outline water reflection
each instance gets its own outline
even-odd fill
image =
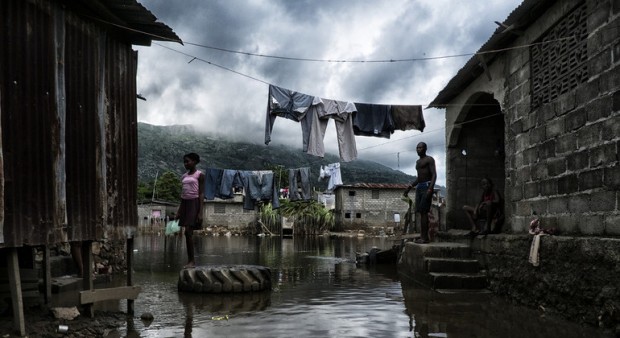
[[[332,239],[324,237],[286,239],[263,237],[196,237],[197,261],[199,265],[218,264],[246,264],[267,266],[272,269],[273,291],[236,294],[198,294],[178,292],[176,286],[179,271],[184,263],[185,249],[183,237],[146,236],[136,238],[134,255],[135,269],[134,281],[144,289],[135,304],[137,318],[144,312],[151,312],[156,319],[148,324],[137,320],[120,332],[127,336],[156,337],[194,337],[217,336],[254,337],[341,337],[345,336],[366,337],[549,337],[561,335],[566,338],[602,336],[603,332],[586,328],[556,319],[543,317],[536,311],[511,305],[491,295],[439,294],[419,287],[407,281],[400,282],[395,266],[356,267],[354,263],[355,253],[367,251],[374,246],[388,249],[393,243],[386,238],[346,238]]]

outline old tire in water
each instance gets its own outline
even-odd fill
[[[208,266],[198,266],[194,268],[184,268],[179,272],[178,290],[183,291],[201,293],[233,293],[257,291],[267,290],[271,290],[271,272],[269,268],[261,266],[251,265],[215,266],[210,265]]]

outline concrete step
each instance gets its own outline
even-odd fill
[[[444,272],[467,273],[476,273],[480,272],[480,266],[478,261],[474,259],[452,258],[443,258],[425,257],[426,271],[429,272]]]
[[[82,278],[78,278],[74,276],[62,276],[60,277],[56,277],[51,280],[52,293],[61,293],[71,291],[82,291]]]
[[[425,244],[420,244],[412,242],[407,242],[405,245],[407,251],[411,251],[411,255],[415,257],[451,258],[471,258],[471,250],[470,246],[462,243],[442,242],[436,242]]]
[[[435,289],[483,289],[487,287],[487,280],[486,275],[479,273],[455,273],[435,272],[431,272],[429,275],[431,282],[431,288]]]

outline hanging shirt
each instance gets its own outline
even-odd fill
[[[391,134],[394,132],[394,123],[391,114],[391,106],[389,105],[370,104],[362,103],[355,103],[357,111],[353,116],[353,127],[355,135],[381,137],[389,139]]]
[[[308,109],[312,104],[314,100],[314,96],[309,95],[270,85],[269,88],[268,100],[266,116],[265,135],[265,144],[269,144],[271,140],[271,134],[275,120],[277,116],[283,117],[298,122],[303,119]]]
[[[394,128],[402,130],[416,130],[423,131],[425,127],[425,122],[422,111],[422,107],[419,105],[391,105],[391,112],[392,118],[394,122]]]
[[[355,103],[325,99],[320,99],[319,103],[309,109],[307,118],[313,118],[308,142],[307,153],[315,156],[324,157],[325,152],[324,147],[324,138],[329,119],[335,120],[337,138],[338,142],[340,159],[345,162],[348,162],[357,159],[357,154],[356,143],[353,130],[353,120],[352,115],[356,110]]]
[[[340,167],[340,163],[333,163],[325,166],[321,166],[320,173],[320,178],[324,178],[329,177],[328,185],[327,190],[332,191],[335,187],[343,184],[341,174]]]

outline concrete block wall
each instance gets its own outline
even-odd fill
[[[235,230],[245,229],[256,221],[258,214],[258,210],[247,210],[243,209],[242,196],[237,196],[231,200],[221,200],[217,199],[213,201],[207,201],[204,205],[204,226],[224,226]]]
[[[610,238],[575,236],[541,236],[538,267],[528,262],[533,236],[525,234],[501,234],[471,241],[456,233],[440,233],[440,240],[452,243],[460,243],[469,245],[473,256],[487,273],[489,281],[489,289],[500,296],[533,308],[543,307],[546,313],[552,313],[573,321],[609,329],[620,328],[620,316],[617,309],[620,308],[620,288],[618,284],[620,277],[620,238]]]
[[[587,26],[588,80],[560,96],[556,100],[531,109],[530,102],[530,64],[527,49],[517,52],[520,56],[507,61],[507,72],[505,110],[506,120],[506,177],[507,214],[513,216],[510,223],[513,232],[526,232],[534,211],[540,216],[544,227],[558,227],[563,233],[590,235],[620,235],[620,211],[619,207],[620,169],[619,157],[620,147],[620,6],[617,0],[601,1],[587,0]],[[569,10],[576,1],[571,1],[569,5],[565,2],[559,2],[534,25],[529,28],[526,35],[533,37],[533,42]]]
[[[338,219],[344,228],[356,226],[394,226],[394,214],[399,212],[401,221],[400,226],[404,221],[404,216],[408,209],[408,204],[402,200],[404,189],[376,189],[354,188],[347,188],[339,190],[337,198],[342,202],[337,204],[339,208],[335,211],[338,213]],[[379,195],[378,198],[373,198],[373,190],[377,190]],[[349,191],[355,191],[355,196],[349,196]],[[350,213],[350,218],[345,217],[346,213]],[[361,217],[355,217],[358,212]]]

